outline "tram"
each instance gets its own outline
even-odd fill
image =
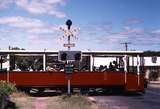
[[[81,90],[89,91],[91,89],[102,88],[105,92],[109,89],[120,89],[124,91],[137,92],[145,92],[144,83],[145,79],[144,78],[144,71],[143,64],[144,66],[143,57],[143,51],[77,51],[72,51],[68,52],[64,51],[52,51],[46,50],[42,51],[28,50],[0,50],[0,80],[4,80],[13,83],[15,83],[18,88],[25,88],[26,90],[32,88],[38,88],[39,90],[47,88],[62,90],[66,89],[67,85],[67,78],[71,78],[70,79],[71,88],[77,88]],[[67,76],[65,67],[67,60],[73,65],[71,73]],[[97,60],[102,59],[103,65]],[[67,59],[71,57],[72,59]]]

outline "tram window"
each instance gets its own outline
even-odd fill
[[[75,56],[75,60],[77,61],[81,60],[81,53],[76,53]]]
[[[74,69],[80,71],[89,71],[90,67],[89,64],[90,66],[90,57],[88,56],[82,56],[84,57],[80,57],[82,58],[81,61],[75,61],[74,65]]]
[[[142,70],[144,70],[143,65],[142,57],[141,56],[139,61],[136,56],[131,56],[129,57],[128,58],[127,67],[127,71],[130,73],[137,73],[138,69],[139,69],[140,73],[145,71]],[[138,64],[139,64],[139,65],[138,66]],[[138,67],[139,67],[140,68],[138,68]]]
[[[67,59],[67,54],[66,53],[62,53],[61,56],[61,60],[64,61]]]
[[[43,62],[42,64],[43,60],[41,56],[19,56],[13,55],[11,56],[10,57],[10,67],[11,65],[10,70],[13,71],[42,71],[43,67]]]

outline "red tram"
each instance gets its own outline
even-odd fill
[[[74,64],[73,72],[70,76],[71,80],[71,87],[74,88],[84,89],[86,90],[100,88],[106,90],[114,88],[118,88],[124,90],[124,91],[143,92],[145,91],[144,85],[143,52],[141,51],[82,51],[79,59],[72,61],[73,66]],[[66,74],[64,68],[65,62],[65,58],[62,57],[60,53],[56,51],[38,51],[16,50],[0,50],[1,63],[0,74],[0,80],[5,80],[16,84],[17,87],[26,88],[31,88],[35,87],[41,89],[48,88],[64,90],[67,86],[67,81]],[[98,58],[104,59],[103,64],[106,61],[113,61],[111,62],[106,62],[106,65],[102,65],[96,63]],[[7,66],[6,69],[4,69],[5,65]],[[64,59],[58,59],[62,58]],[[24,66],[27,65],[27,67]]]

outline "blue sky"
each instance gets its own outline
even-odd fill
[[[63,47],[63,43],[66,43],[66,37],[60,27],[66,29],[65,22],[67,19],[71,19],[73,22],[72,31],[76,29],[75,36],[72,40],[74,44],[75,42],[77,46],[71,49],[76,50],[124,50],[124,46],[119,43],[128,42],[132,42],[129,46],[129,50],[160,50],[160,12],[159,14],[160,6],[160,0],[0,0],[0,49],[8,49],[8,46],[16,46],[21,48],[37,50],[49,49],[50,50],[58,50],[67,49]]]

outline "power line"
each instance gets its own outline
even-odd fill
[[[125,46],[125,50],[128,51],[128,45],[132,43],[130,42],[126,42],[122,43],[119,44],[123,44]]]

